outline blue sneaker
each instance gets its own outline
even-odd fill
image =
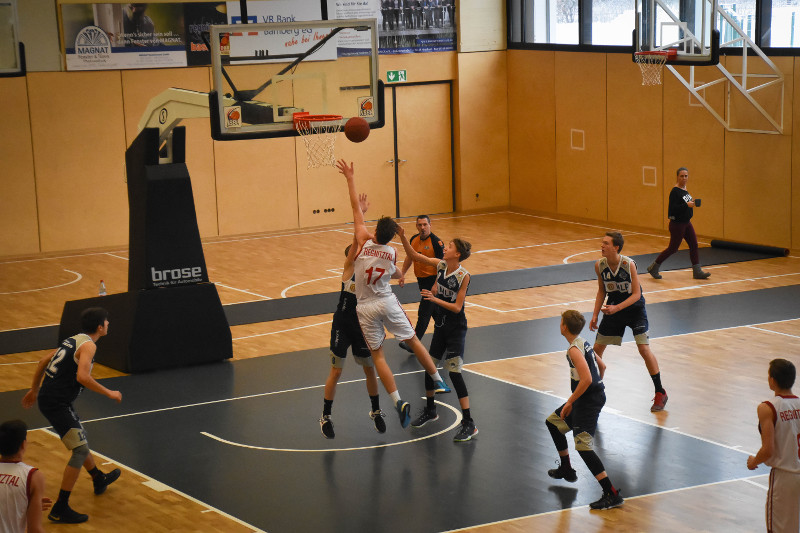
[[[449,393],[452,391],[451,390],[443,380],[439,380],[441,381],[436,381],[434,384],[434,388],[435,394],[440,394]]]
[[[397,402],[395,407],[398,412],[400,420],[401,425],[403,428],[407,428],[410,422],[410,405],[408,402],[402,401]]]

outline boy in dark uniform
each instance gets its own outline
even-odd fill
[[[461,264],[471,254],[471,244],[460,239],[455,239],[448,244],[444,251],[442,260],[425,256],[415,251],[401,229],[397,232],[402,241],[407,254],[415,261],[423,262],[436,267],[436,281],[431,289],[420,290],[422,297],[436,306],[434,310],[434,332],[430,350],[431,357],[439,361],[444,357],[444,364],[448,371],[459,400],[462,411],[462,426],[453,439],[457,442],[467,441],[479,433],[471,416],[468,392],[461,372],[463,363],[465,340],[467,329],[467,319],[464,311],[466,294],[471,276]],[[417,429],[438,418],[434,399],[435,385],[432,379],[426,375],[425,380],[426,398],[427,402],[417,418],[410,424]]]
[[[442,242],[432,231],[429,215],[419,215],[416,220],[416,226],[418,233],[409,239],[413,249],[428,258],[442,259],[444,248]],[[401,272],[404,277],[413,262],[414,271],[420,291],[429,290],[433,287],[437,277],[436,268],[438,261],[433,265],[423,261],[412,260],[411,256],[407,255],[404,261]],[[421,340],[427,330],[434,307],[433,303],[421,297],[418,310],[417,322],[415,328],[417,338]],[[414,353],[405,343],[401,342],[399,346],[408,352]],[[400,286],[404,285],[404,278],[400,278]]]
[[[596,262],[595,269],[599,285],[590,326],[591,331],[598,331],[593,349],[601,359],[607,345],[612,344],[620,346],[626,326],[631,328],[639,352],[645,363],[654,385],[655,391],[651,412],[663,411],[668,399],[667,393],[662,386],[659,366],[655,356],[649,347],[648,322],[645,307],[645,301],[639,281],[635,262],[627,256],[620,255],[624,242],[623,236],[617,232],[607,232],[601,243],[602,258]],[[597,321],[600,310],[604,315],[598,329]]]
[[[548,475],[552,478],[575,482],[578,476],[570,463],[568,445],[565,433],[573,431],[576,450],[584,462],[603,488],[603,495],[599,500],[590,504],[590,509],[601,510],[622,506],[623,499],[608,477],[602,462],[593,450],[593,439],[599,415],[606,400],[602,379],[605,369],[602,359],[596,357],[588,342],[579,336],[585,324],[585,319],[578,311],[570,310],[563,312],[560,327],[561,333],[570,344],[566,355],[570,370],[572,395],[546,419],[546,424],[560,457],[560,464],[558,468],[549,470]]]
[[[346,260],[343,267],[342,284],[339,301],[332,322],[330,346],[331,354],[331,369],[324,388],[324,404],[322,416],[319,421],[322,433],[326,438],[333,439],[335,434],[331,417],[333,402],[337,384],[341,376],[348,348],[351,348],[356,363],[363,367],[366,377],[366,384],[372,407],[369,415],[379,433],[386,432],[385,415],[380,411],[377,377],[371,355],[360,328],[356,308],[354,261],[359,251],[358,241],[354,238],[354,242],[345,249]],[[360,194],[359,202],[362,213],[366,213],[369,205],[366,194]]]
[[[95,494],[102,494],[120,475],[119,468],[105,474],[99,470],[89,449],[84,429],[72,405],[84,387],[121,403],[122,394],[118,391],[108,389],[96,381],[91,375],[97,340],[108,333],[108,312],[100,307],[85,309],[81,315],[82,333],[64,340],[57,349],[40,360],[34,374],[32,386],[22,400],[23,407],[30,408],[38,400],[39,409],[52,425],[66,447],[72,454],[64,471],[59,496],[48,517],[51,521],[67,523],[78,523],[87,521],[89,515],[78,513],[69,507],[68,500],[79,475],[81,467],[85,468],[92,477]]]

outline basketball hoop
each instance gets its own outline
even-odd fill
[[[336,134],[341,129],[342,115],[313,115],[307,112],[299,112],[293,114],[294,127],[302,138],[307,149],[307,168],[317,168],[323,166],[335,166],[336,160],[334,151]]]
[[[662,74],[663,68],[669,59],[674,58],[677,54],[677,50],[673,49],[669,49],[664,51],[660,50],[652,51],[640,51],[634,53],[634,60],[639,65],[642,75],[642,86],[653,86],[662,84]]]

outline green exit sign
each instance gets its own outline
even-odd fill
[[[387,82],[391,83],[402,82],[407,82],[407,70],[388,70],[386,76]]]

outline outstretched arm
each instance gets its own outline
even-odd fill
[[[39,361],[35,370],[31,387],[22,400],[23,407],[27,409],[33,406],[36,402],[38,394],[46,368],[56,351],[56,350],[45,356]]]
[[[408,258],[410,258],[414,261],[425,263],[436,267],[442,259],[432,258],[425,256],[414,250],[410,243],[405,235],[405,231],[402,227],[398,225],[397,233],[400,237]],[[406,273],[404,269],[402,273]]]
[[[354,165],[352,162],[348,165],[346,161],[344,159],[337,161],[336,166],[340,173],[345,176],[347,183],[351,206],[353,211],[354,233],[360,245],[371,237],[366,227],[362,211],[359,202],[359,198],[356,192],[354,177]]]

